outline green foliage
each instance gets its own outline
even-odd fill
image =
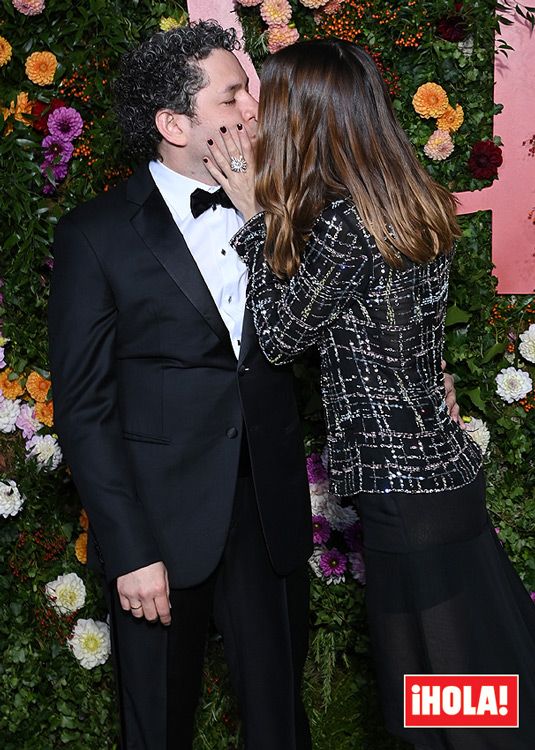
[[[49,278],[50,245],[56,223],[62,213],[125,177],[130,166],[113,119],[110,82],[122,51],[159,27],[160,16],[181,17],[185,3],[144,0],[48,0],[43,14],[31,17],[19,14],[9,0],[3,0],[0,33],[13,47],[12,59],[0,70],[0,107],[7,107],[24,90],[31,100],[47,103],[57,96],[78,110],[86,123],[67,176],[50,196],[43,195],[41,134],[34,129],[31,116],[25,123],[8,116],[0,136],[0,188],[3,196],[0,271],[4,301],[0,308],[8,367],[24,381],[32,369],[47,377],[48,363],[45,320]],[[18,515],[0,522],[0,696],[0,732],[5,750],[29,750],[62,748],[112,750],[117,747],[117,728],[111,662],[87,671],[79,665],[64,643],[77,616],[105,620],[106,611],[97,583],[75,556],[74,544],[80,532],[79,507],[65,466],[52,473],[27,460],[22,434],[0,434],[0,481],[15,480],[26,500]],[[445,356],[456,377],[461,413],[485,419],[492,434],[486,462],[489,504],[500,536],[528,587],[535,590],[535,468],[532,459],[535,447],[535,427],[530,402],[507,405],[495,394],[495,375],[510,363],[530,369],[518,356],[517,337],[535,318],[533,299],[497,296],[491,271],[489,215],[478,214],[462,219],[463,236],[460,240],[452,279]],[[492,116],[499,108],[492,100],[493,39],[496,28],[493,0],[476,0],[462,5],[473,42],[472,54],[436,36],[437,21],[453,11],[449,0],[417,0],[413,3],[370,0],[359,24],[358,42],[378,51],[399,117],[433,177],[455,190],[474,190],[490,183],[473,179],[466,165],[472,143],[492,136]],[[329,586],[313,576],[310,656],[306,669],[305,692],[316,748],[392,750],[403,746],[382,730],[365,622],[363,588],[354,582]],[[220,643],[215,633],[209,643],[202,703],[198,718],[197,750],[229,750],[240,745],[240,729]],[[463,105],[466,121],[454,136],[455,152],[445,162],[430,162],[421,150],[435,126],[415,113],[411,101],[417,86],[431,80],[445,87],[451,103]],[[324,438],[316,356],[311,355],[296,367],[308,450],[321,449]],[[87,589],[86,604],[75,616],[57,616],[45,600],[44,585],[66,571],[82,576]],[[39,50],[52,50],[59,62],[53,84],[43,87],[30,83],[23,68],[28,55]],[[257,63],[267,54],[265,29],[257,8],[240,8],[248,47]],[[303,38],[319,32],[312,12],[293,0],[294,21]],[[421,33],[417,47],[404,46],[400,40]],[[39,434],[51,434],[53,429],[43,426]],[[383,24],[386,11],[397,12]],[[33,406],[29,392],[21,397]]]

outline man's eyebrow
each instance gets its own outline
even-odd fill
[[[243,88],[248,89],[249,82],[249,78],[247,76],[244,81],[240,81],[229,85],[224,88],[219,94],[223,95],[233,92],[243,87]]]

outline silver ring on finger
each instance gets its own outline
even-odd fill
[[[242,154],[237,155],[239,156],[234,156],[230,158],[230,168],[232,172],[239,173],[244,173],[247,171],[248,165],[246,160]]]

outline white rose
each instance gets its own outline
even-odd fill
[[[6,518],[10,516],[15,516],[20,511],[25,499],[21,494],[15,482],[9,479],[7,482],[0,482],[0,515]]]
[[[11,400],[0,396],[0,432],[7,433],[12,433],[15,429],[17,419],[20,413],[20,400]]]
[[[520,335],[520,340],[519,351],[522,357],[531,363],[535,363],[535,323],[532,323],[527,330]]]
[[[26,442],[26,447],[28,452],[27,456],[35,458],[40,468],[45,468],[48,470],[55,470],[63,458],[62,453],[56,438],[51,435],[40,436],[36,435]]]
[[[358,515],[352,506],[343,507],[336,496],[330,495],[324,506],[323,513],[324,516],[332,527],[338,531],[342,531],[352,525],[358,520]]]
[[[96,621],[92,619],[79,619],[74,627],[72,635],[67,642],[70,649],[83,668],[88,669],[92,669],[96,666],[104,664],[111,652],[111,646],[109,626],[104,622]]]
[[[498,395],[505,401],[509,403],[522,399],[529,393],[533,386],[531,378],[528,373],[521,369],[516,369],[512,366],[501,370],[499,374],[496,376],[497,390]]]
[[[83,580],[75,573],[69,573],[61,576],[45,585],[45,592],[52,606],[61,614],[70,614],[77,611],[85,604],[86,594],[86,590]]]
[[[322,546],[321,548],[315,549],[308,561],[310,566],[315,574],[318,578],[322,578],[323,576],[319,563],[321,556],[326,549]]]
[[[470,420],[466,424],[466,432],[479,446],[483,454],[485,454],[490,440],[490,432],[485,422],[479,419],[471,417]]]
[[[309,485],[311,500],[312,515],[323,515],[323,510],[329,498],[329,487],[327,481],[316,483],[312,483]]]

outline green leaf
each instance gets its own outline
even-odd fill
[[[468,322],[472,318],[471,314],[465,311],[458,307],[456,303],[448,308],[445,323],[446,326],[450,326]]]

